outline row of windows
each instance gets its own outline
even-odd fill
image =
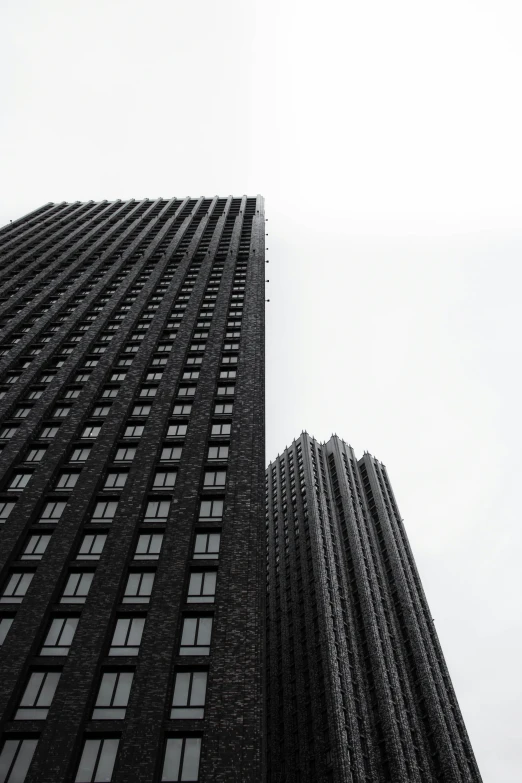
[[[166,737],[161,777],[161,781],[167,783],[176,783],[181,780],[187,783],[197,783],[199,776],[201,745],[201,738],[196,736]],[[87,738],[84,743],[76,775],[74,779],[75,783],[110,783],[117,760],[120,738],[114,737]],[[4,743],[0,755],[0,783],[21,783],[25,780],[38,743],[37,738],[7,738]]]

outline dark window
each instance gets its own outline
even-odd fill
[[[50,534],[32,534],[27,541],[24,551],[20,558],[23,560],[40,560],[45,552],[50,540],[51,536]]]
[[[170,716],[172,719],[202,719],[204,716],[207,682],[207,671],[197,671],[195,672],[176,672],[172,705]]]
[[[52,620],[46,637],[40,652],[40,656],[64,656],[68,655],[76,630],[79,619],[78,617],[67,616],[69,617],[57,617]]]
[[[14,619],[13,617],[2,617],[0,620],[0,646],[2,646],[9,631]]]
[[[60,603],[71,603],[78,604],[85,603],[94,576],[94,572],[74,572],[69,575]]]
[[[3,745],[0,755],[0,774],[2,783],[22,783],[24,782],[36,748],[38,741],[37,739],[6,739]]]
[[[213,618],[208,616],[198,616],[194,617],[185,617],[183,620],[183,626],[180,650],[180,655],[210,655],[210,649]]]
[[[76,773],[75,783],[97,783],[101,781],[108,783],[111,781],[119,743],[119,739],[115,738],[97,738],[95,739],[86,739],[85,742],[77,774]]]
[[[22,571],[12,572],[9,578],[0,599],[0,603],[21,603],[26,594],[29,587],[34,576],[34,572]]]
[[[190,574],[189,584],[187,598],[187,603],[213,603],[215,599],[217,571],[195,571]]]
[[[152,591],[155,574],[150,572],[133,572],[129,573],[124,595],[123,599],[123,603],[149,603]]]
[[[144,533],[139,536],[134,559],[153,560],[158,560],[161,549],[163,540],[163,533]]]
[[[206,470],[204,478],[204,488],[223,488],[225,487],[227,471],[225,470]]]
[[[224,501],[221,499],[209,499],[207,500],[202,500],[200,505],[199,520],[217,520],[222,518]]]
[[[229,445],[220,445],[218,446],[210,446],[208,452],[208,460],[224,460],[228,459],[229,451]]]
[[[23,695],[18,708],[15,714],[15,720],[19,720],[34,719],[41,720],[47,717],[60,677],[60,672],[36,671],[31,673]]]
[[[166,522],[170,507],[170,500],[166,499],[156,500],[149,499],[145,514],[145,522]]]
[[[48,501],[45,507],[39,520],[37,521],[44,523],[53,522],[57,522],[60,518],[67,504],[66,500],[62,501],[58,501],[52,500]]]
[[[92,517],[90,521],[94,523],[110,523],[113,519],[118,506],[118,501],[114,500],[99,500],[96,504]]]
[[[104,547],[107,538],[107,534],[85,534],[78,552],[77,559],[94,560],[98,560],[100,557]]]
[[[2,524],[6,521],[16,504],[14,501],[0,501],[0,524]]]
[[[103,672],[92,718],[95,719],[121,719],[125,718],[126,708],[128,704],[133,677],[133,672]]]
[[[208,532],[198,533],[196,535],[193,558],[196,559],[217,559],[219,555],[221,532]]]
[[[110,648],[109,655],[114,656],[134,656],[138,655],[142,637],[145,621],[145,617],[134,617],[130,618],[118,618]]]

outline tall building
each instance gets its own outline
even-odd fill
[[[0,445],[0,783],[199,781],[257,783],[262,779],[262,689],[261,678],[263,571],[264,380],[264,210],[262,197],[49,204],[0,230]]]
[[[268,783],[477,783],[481,780],[385,466],[368,454],[358,461],[351,447],[335,436],[324,445],[304,433],[266,471],[268,545],[267,582],[267,717]]]

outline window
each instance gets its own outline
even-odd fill
[[[177,471],[156,471],[154,478],[153,489],[174,489],[176,481]]]
[[[140,405],[135,405],[132,411],[131,416],[142,416],[144,417],[149,415],[151,410],[151,405],[147,404]]]
[[[193,558],[196,559],[217,559],[219,555],[221,532],[210,532],[208,533],[197,533],[196,535]]]
[[[37,739],[6,739],[2,748],[0,755],[0,773],[2,776],[0,779],[2,783],[23,783],[25,779],[35,751],[38,741]]]
[[[54,409],[53,416],[53,417],[57,418],[58,417],[67,417],[69,412],[70,412],[70,407],[66,406],[62,406]]]
[[[81,434],[81,438],[97,438],[101,430],[101,425],[87,425]]]
[[[102,552],[107,538],[107,534],[85,534],[78,552],[77,559],[96,560],[100,558]]]
[[[78,447],[74,449],[70,459],[71,462],[85,462],[88,458],[91,451],[91,447]]]
[[[0,620],[0,646],[2,646],[9,631],[14,619],[13,617],[2,617]]]
[[[145,522],[166,522],[170,507],[170,500],[167,499],[155,500],[150,499],[148,502],[145,514]]]
[[[118,501],[114,500],[99,500],[96,504],[91,521],[93,523],[108,523],[112,522],[118,506]]]
[[[180,655],[209,655],[211,639],[213,618],[209,616],[198,616],[194,617],[185,617],[183,621],[183,626],[180,650]]]
[[[110,380],[114,382],[120,381],[124,381],[126,377],[126,373],[122,372],[123,373],[116,373],[112,375],[111,374]]]
[[[127,426],[124,432],[124,437],[127,438],[132,438],[130,437],[138,438],[142,436],[144,429],[144,425],[131,425]]]
[[[75,399],[79,397],[81,389],[75,388],[74,389],[70,389],[66,390],[64,397],[67,399]]]
[[[223,470],[212,471],[206,470],[204,478],[204,488],[223,488],[225,487],[227,471]]]
[[[140,534],[135,552],[134,559],[153,560],[158,560],[161,549],[163,540],[163,534],[161,533]]]
[[[233,354],[234,355],[227,355],[229,356],[224,355],[221,360],[223,365],[224,364],[237,364],[238,362],[238,356]]]
[[[130,618],[118,618],[110,648],[109,655],[114,656],[134,656],[138,655],[142,637],[145,621],[145,617],[134,617]]]
[[[40,656],[67,656],[75,634],[79,619],[78,617],[67,616],[69,617],[57,617],[53,618],[46,637],[40,652]]]
[[[128,579],[123,599],[123,603],[149,603],[155,576],[154,572],[132,572],[128,574]]]
[[[81,759],[75,779],[75,783],[96,783],[100,782],[107,783],[111,781],[119,743],[119,739],[115,738],[98,738],[85,740]]]
[[[192,410],[192,404],[181,404],[179,403],[174,405],[173,410],[173,415],[190,415]]]
[[[233,403],[215,403],[214,413],[221,415],[226,414],[230,415],[233,411]]]
[[[109,472],[105,480],[104,489],[123,488],[126,482],[128,474],[127,472]]]
[[[16,571],[11,574],[0,599],[0,603],[21,603],[26,594],[30,584],[34,576],[34,572],[22,571]]]
[[[217,389],[217,394],[223,396],[231,396],[235,394],[235,385],[231,384],[233,385],[219,385]],[[233,410],[228,411],[231,413],[232,411]]]
[[[8,487],[8,490],[13,491],[18,491],[23,490],[27,485],[32,475],[29,471],[25,473],[15,473]]]
[[[187,370],[183,372],[182,379],[185,380],[197,380],[199,377],[200,371],[198,370]]]
[[[46,451],[46,447],[37,447],[31,449],[27,455],[25,462],[37,462],[42,460],[44,456]]]
[[[3,427],[0,431],[0,439],[11,439],[16,433],[18,429],[18,426],[6,426],[8,427]]]
[[[34,534],[29,537],[24,551],[20,558],[23,560],[40,560],[45,552],[50,540],[51,536],[50,534]]]
[[[189,365],[198,365],[202,364],[202,357],[198,356],[189,356],[188,358],[187,356],[186,364]]]
[[[214,437],[225,436],[229,436],[231,432],[231,423],[212,423],[211,436]]]
[[[124,719],[128,703],[133,677],[133,672],[104,672],[101,681],[95,706],[92,717],[94,719]]]
[[[17,408],[14,412],[14,417],[17,418],[24,418],[28,416],[32,409],[31,407],[19,407],[21,408]],[[59,415],[60,415],[55,412],[54,416]],[[68,414],[63,414],[66,415]]]
[[[208,452],[208,460],[227,460],[229,453],[229,445],[220,445],[218,446],[210,446]]]
[[[161,461],[177,461],[181,458],[182,450],[182,446],[164,446],[161,453]]]
[[[187,599],[187,603],[213,603],[215,599],[217,571],[204,571],[202,572],[191,572],[190,577]]]
[[[104,389],[103,390],[101,396],[101,397],[105,399],[108,398],[115,398],[118,394],[119,387],[108,387]]]
[[[71,473],[65,472],[60,475],[55,489],[62,490],[66,489],[68,490],[74,488],[79,478],[80,474],[79,472],[73,472]]]
[[[188,426],[187,424],[170,424],[167,433],[167,437],[183,437],[186,435]]]
[[[60,672],[46,671],[36,671],[31,673],[19,706],[15,714],[15,720],[35,719],[40,720],[47,718],[50,706],[60,678]]]
[[[136,447],[120,447],[117,451],[115,457],[115,461],[131,461],[134,459],[136,452]]]
[[[170,715],[171,719],[189,718],[200,719],[204,718],[204,712],[207,683],[207,671],[197,671],[195,672],[177,672],[176,674],[171,712]]]
[[[109,405],[99,405],[94,408],[92,415],[94,417],[100,417],[107,416],[110,412],[111,406]]]
[[[59,603],[84,604],[94,577],[94,572],[74,572],[69,574],[68,580]]]
[[[58,501],[52,500],[47,502],[46,506],[45,506],[39,521],[41,523],[57,522],[60,518],[67,504],[67,501]]]
[[[179,387],[178,391],[178,395],[179,397],[188,396],[194,396],[197,388],[196,385],[183,385]]]
[[[161,380],[163,373],[161,372],[148,372],[146,376],[146,380],[149,381],[157,381]]]
[[[155,397],[157,392],[157,387],[155,386],[145,386],[140,389],[139,394],[140,397]]]
[[[222,518],[223,514],[223,505],[224,503],[222,499],[207,500],[202,500],[200,505],[199,520],[217,520]]]
[[[0,524],[4,524],[7,519],[15,506],[15,501],[0,501]]]

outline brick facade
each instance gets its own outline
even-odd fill
[[[38,739],[25,779],[30,783],[57,783],[88,778],[90,772],[78,772],[85,739],[119,739],[116,759],[108,780],[148,782],[193,774],[182,767],[163,778],[165,745],[168,738],[202,738],[198,775],[187,780],[245,783],[262,780],[262,560],[262,485],[264,465],[264,199],[228,198],[48,205],[0,230],[1,272],[0,411],[3,449],[0,455],[0,504],[16,502],[0,531],[0,619],[14,619],[0,650],[0,727],[4,744],[23,738]],[[170,718],[175,674],[186,671],[208,671],[204,719]],[[39,671],[59,671],[61,676],[46,719],[14,720],[29,675]],[[102,674],[113,671],[134,673],[124,719],[91,719]],[[210,655],[179,655],[183,620],[193,616],[214,619]],[[118,618],[146,617],[138,656],[113,657],[108,650]],[[52,618],[79,617],[68,655],[43,657],[40,652]],[[189,577],[197,571],[217,570],[215,601],[188,602]],[[155,573],[152,594],[146,603],[122,601],[129,573]],[[85,603],[67,604],[60,601],[70,573],[95,573]],[[221,531],[219,558],[193,559],[196,532]],[[146,560],[135,555],[139,534],[164,534],[159,558]],[[34,573],[27,593],[17,602],[4,593],[13,573]],[[84,535],[107,535],[99,560],[77,557]],[[50,534],[49,544],[39,560],[23,559],[30,535]],[[170,503],[166,521],[144,521],[148,502],[157,499]],[[200,522],[200,503],[207,498],[225,502],[221,516]],[[51,501],[68,501],[59,521],[39,522],[42,512]],[[93,511],[104,500],[118,503],[113,519],[91,523]],[[205,472],[226,469],[226,486],[204,488]],[[176,472],[175,486],[158,489],[153,486],[157,470]],[[62,472],[80,473],[72,489],[56,488]],[[126,473],[124,486],[103,489],[108,473]],[[165,447],[183,445],[180,460],[162,462]],[[209,447],[217,444],[230,447],[224,460],[209,459]],[[15,474],[32,472],[25,488],[9,489]],[[115,459],[119,448],[136,449],[132,461]],[[83,462],[70,462],[73,450],[91,448]],[[169,426],[187,426],[183,437],[169,437]],[[217,438],[212,426],[230,423],[230,431]],[[102,428],[95,438],[81,437],[89,425]],[[32,450],[46,450],[38,462],[27,461]],[[130,426],[144,427],[139,437],[127,434]],[[44,427],[59,427],[53,438],[45,437]],[[231,381],[220,380],[229,369],[237,372]],[[183,380],[188,372],[200,372],[196,380]],[[59,408],[69,408],[67,417],[56,415]]]

